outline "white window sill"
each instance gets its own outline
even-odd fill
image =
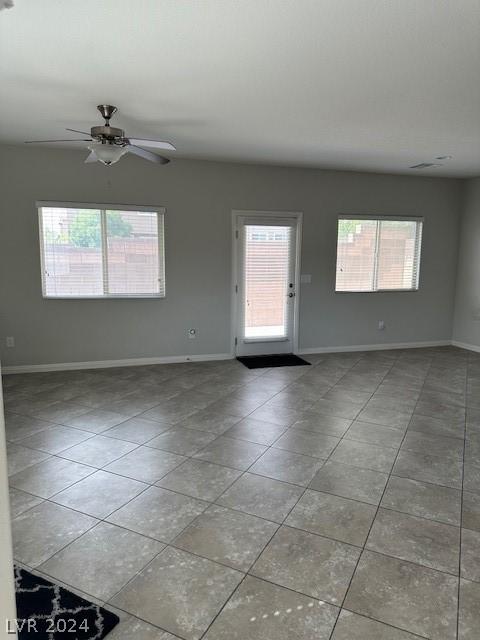
[[[339,294],[350,293],[362,294],[366,293],[370,294],[371,293],[395,293],[414,292],[418,292],[420,288],[415,288],[413,289],[388,289],[366,290],[335,290],[335,293]]]
[[[164,294],[145,294],[131,295],[120,294],[116,295],[101,295],[95,296],[91,295],[83,296],[79,295],[63,296],[54,296],[42,295],[43,299],[54,300],[89,300],[122,299],[162,299],[167,296]]]

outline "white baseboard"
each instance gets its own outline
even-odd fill
[[[452,340],[451,344],[456,347],[480,353],[480,345],[476,345],[462,342],[454,340]]]
[[[176,363],[226,360],[234,358],[231,353],[221,353],[217,354],[188,355],[176,356],[149,357],[115,360],[74,362],[28,365],[15,365],[2,367],[2,374],[8,374],[42,372],[76,370],[121,367]]]
[[[128,359],[40,364],[4,366],[1,373],[6,374],[44,372],[91,369],[134,366],[190,362],[198,362],[228,360],[234,358],[233,353],[219,353],[213,354],[169,356],[149,357]],[[480,346],[449,340],[432,341],[401,343],[389,343],[307,348],[297,350],[297,355],[348,352],[369,351],[447,346],[451,345],[476,352],[480,352]]]
[[[328,347],[319,347],[299,349],[297,353],[300,355],[317,354],[327,353],[346,352],[371,351],[382,350],[417,348],[444,346],[448,346],[452,344],[451,340],[442,340],[440,341],[432,341],[401,343],[389,343],[373,344],[355,345]]]

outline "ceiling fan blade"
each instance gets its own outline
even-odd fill
[[[89,155],[87,157],[84,162],[87,163],[91,163],[99,161],[96,155],[92,150]]]
[[[169,142],[163,141],[152,140],[136,138],[129,138],[129,143],[133,145],[144,147],[148,147],[160,149],[165,150],[176,151],[175,146]]]
[[[67,131],[78,133],[91,136],[90,135],[90,134],[91,133],[82,131],[69,128],[66,128]]]
[[[34,140],[24,141],[24,143],[29,144],[43,143],[70,142],[90,142],[93,140],[90,138],[88,139],[70,139],[48,140]]]
[[[171,161],[167,158],[163,157],[151,152],[146,150],[130,144],[131,145],[127,145],[127,152],[128,152],[158,164],[166,164]]]

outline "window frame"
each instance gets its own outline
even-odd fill
[[[37,210],[40,257],[42,298],[53,300],[70,300],[87,299],[94,300],[117,299],[162,299],[166,297],[165,256],[165,218],[166,208],[162,206],[131,205],[108,203],[94,203],[55,201],[36,201],[35,205]],[[56,208],[101,210],[101,233],[102,265],[104,293],[97,295],[90,294],[86,295],[77,294],[73,295],[50,295],[46,294],[45,270],[45,254],[42,208]],[[158,278],[162,277],[163,283],[163,292],[148,294],[143,293],[135,294],[115,294],[105,293],[105,286],[108,281],[108,263],[106,259],[108,253],[105,217],[106,210],[119,211],[131,211],[157,213],[157,231],[159,271]]]
[[[334,293],[339,294],[364,294],[387,293],[411,293],[418,292],[420,288],[420,269],[423,247],[424,216],[400,216],[356,214],[340,214],[337,217],[336,234],[335,273]],[[379,221],[385,220],[392,221],[415,222],[420,224],[420,229],[417,225],[417,231],[415,240],[416,248],[416,255],[418,255],[418,266],[415,286],[410,288],[404,288],[400,289],[394,288],[377,288],[369,290],[337,290],[338,241],[338,225],[340,220],[352,220]],[[377,282],[378,272],[378,262],[379,234],[377,234],[374,258],[374,278]]]

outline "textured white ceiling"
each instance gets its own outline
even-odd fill
[[[18,143],[26,139],[66,138],[64,127],[87,129],[98,122],[95,105],[104,101],[120,107],[115,123],[125,128],[130,136],[170,139],[178,148],[178,156],[285,164],[290,165],[413,173],[407,166],[447,154],[455,156],[442,167],[425,170],[421,174],[457,176],[480,175],[480,0],[101,0],[15,0],[15,8],[0,12],[0,141]]]

